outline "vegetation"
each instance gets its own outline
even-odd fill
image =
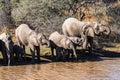
[[[62,24],[65,19],[69,17],[75,17],[82,21],[97,21],[105,25],[110,27],[112,31],[111,35],[106,38],[110,40],[113,42],[119,42],[120,40],[119,36],[120,34],[120,1],[118,0],[35,0],[0,0],[0,27],[6,27],[13,28],[17,26],[22,23],[26,23],[33,27],[36,31],[41,31],[45,33],[48,35],[54,31],[56,30],[60,32],[62,32],[61,29]]]

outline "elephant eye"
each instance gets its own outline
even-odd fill
[[[77,43],[79,42],[78,38],[77,41],[76,39]]]
[[[8,40],[11,40],[11,37],[8,37]]]
[[[97,30],[99,30],[98,26],[96,29]]]

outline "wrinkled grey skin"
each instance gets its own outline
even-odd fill
[[[37,54],[37,58],[39,62],[40,60],[40,45],[49,45],[49,42],[44,34],[35,32],[34,30],[30,29],[28,25],[26,24],[22,24],[15,30],[15,34],[17,39],[20,46],[24,46],[23,47],[25,51],[25,46],[28,46],[30,49],[32,56],[32,63],[34,63],[35,55],[36,52]]]
[[[7,33],[3,33],[0,35],[1,45],[1,50],[3,57],[3,59],[4,63],[9,65],[14,63],[14,59],[13,50],[13,44],[14,44],[12,40],[10,35]],[[6,63],[6,61],[7,61],[7,62]]]
[[[72,36],[81,37],[85,39],[83,45],[82,44],[83,49],[87,49],[88,43],[90,45],[89,52],[90,53],[92,53],[93,39],[95,35],[106,34],[104,35],[109,35],[110,33],[110,29],[108,27],[104,26],[101,26],[103,25],[96,23],[98,22],[82,22],[75,18],[69,18],[65,20],[62,26],[62,30],[64,35],[68,36]]]
[[[75,38],[68,39],[70,38],[64,35],[59,34],[57,31],[54,32],[49,36],[50,45],[52,56],[54,56],[54,49],[56,49],[56,55],[59,55],[61,53],[63,53],[63,55],[67,55],[66,54],[66,50],[69,49],[73,50],[74,57],[77,58],[76,52],[75,48],[74,43],[80,44],[80,42],[84,41],[79,38],[73,39]],[[59,56],[56,58],[57,60]],[[72,39],[72,40],[71,41],[71,39]],[[63,57],[64,57],[65,56],[63,56]]]
[[[17,61],[20,61],[23,55],[24,59],[26,59],[26,54],[24,50],[21,46],[17,45],[14,45],[13,48],[13,53],[17,56],[15,57],[19,60]]]

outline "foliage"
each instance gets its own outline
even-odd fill
[[[43,29],[41,28],[45,29],[49,29],[49,32],[51,28],[54,29],[55,29],[59,28],[61,23],[62,23],[64,16],[65,3],[64,2],[66,1],[50,0],[36,0],[38,1],[30,0],[20,0],[20,3],[19,3],[17,8],[13,8],[12,15],[14,18],[17,24],[17,22],[23,23],[27,23],[34,27],[35,28],[39,29],[37,30],[39,31]],[[54,28],[55,27],[57,28]]]
[[[95,21],[99,22],[103,24],[105,23],[106,25],[111,27],[115,32],[120,33],[119,27],[120,25],[120,17],[119,19],[120,14],[119,0],[1,0],[0,3],[0,15],[1,13],[0,22],[0,27],[2,23],[6,23],[3,25],[10,23],[15,25],[16,26],[17,26],[22,23],[26,23],[33,27],[33,29],[37,30],[38,31],[44,32],[48,34],[56,30],[60,32],[62,32],[61,29],[62,24],[65,19],[69,17],[75,17],[82,21]],[[2,1],[7,1],[11,3],[9,4],[3,4]],[[3,12],[6,14],[1,14]],[[5,8],[7,7],[8,9]],[[89,20],[92,19],[94,20]],[[7,10],[4,10],[5,9]]]

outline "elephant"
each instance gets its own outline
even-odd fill
[[[6,49],[5,42],[1,40],[0,39],[0,43],[1,47],[0,45],[0,50],[2,54],[3,58],[3,62],[6,66],[8,60],[7,53],[6,54]]]
[[[7,33],[5,32],[1,34],[0,37],[0,45],[1,43],[0,51],[1,51],[3,56],[3,60],[5,64],[8,64],[8,66],[11,64],[15,63],[14,62],[13,48],[13,44],[14,44],[12,40],[10,35]]]
[[[93,38],[97,35],[104,34],[105,35],[109,35],[111,31],[109,27],[103,26],[100,24],[96,22],[87,22],[79,21],[78,19],[72,17],[68,18],[63,22],[62,27],[63,34],[67,36],[71,36],[82,37],[85,39],[83,44],[82,47],[84,52],[86,48],[87,50],[88,43],[90,47],[89,48],[89,53],[92,53],[93,42]]]
[[[59,54],[62,53],[63,53],[64,56],[62,57],[64,57],[63,60],[65,59],[66,51],[68,49],[74,50],[73,51],[74,57],[77,58],[76,52],[75,48],[74,43],[77,44],[81,44],[83,40],[79,38],[75,37],[70,39],[70,38],[64,35],[60,34],[56,31],[52,33],[49,37],[51,51],[53,58],[54,56],[54,49],[56,49],[56,53],[57,57],[56,59],[58,60],[59,58]],[[75,38],[75,39],[74,40],[74,38]],[[71,39],[72,39],[72,40],[71,41]]]
[[[37,53],[37,60],[40,61],[40,45],[48,45],[49,47],[49,42],[45,35],[43,33],[39,33],[33,30],[26,24],[23,24],[19,25],[19,27],[15,30],[15,34],[19,45],[23,47],[25,51],[25,46],[28,46],[30,49],[31,55],[32,53],[32,58],[31,62],[34,63],[35,62],[34,58],[35,60],[35,53]]]
[[[13,46],[13,52],[16,56],[16,57],[18,60],[19,62],[22,56],[23,56],[26,61],[26,54],[23,48],[20,46],[16,44]]]

